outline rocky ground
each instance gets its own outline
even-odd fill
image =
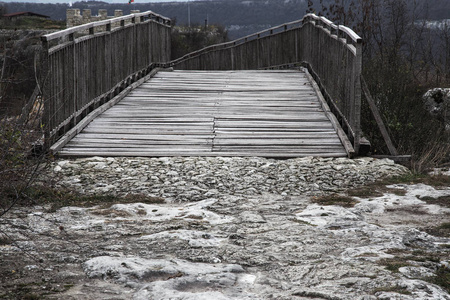
[[[0,221],[0,299],[36,299],[44,296],[51,299],[449,299],[449,239],[450,187],[419,184],[370,184],[376,179],[408,173],[406,169],[387,160],[361,159],[322,159],[312,158],[281,160],[254,158],[91,158],[55,161],[47,171],[47,175],[56,178],[60,188],[75,190],[83,194],[119,197],[129,194],[123,203],[92,205],[85,203],[57,208],[49,204],[31,207],[17,207]]]

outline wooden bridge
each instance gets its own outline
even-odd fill
[[[79,26],[44,36],[44,76],[42,82],[45,113],[46,142],[51,151],[62,156],[248,156],[281,157],[326,156],[354,156],[360,147],[361,58],[361,39],[350,28],[335,25],[327,19],[310,14],[298,21],[286,24],[227,43],[211,46],[170,62],[170,20],[152,12],[145,12]]]

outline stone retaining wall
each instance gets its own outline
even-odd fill
[[[92,22],[100,21],[117,17],[123,16],[123,10],[114,10],[114,16],[107,16],[107,9],[99,9],[96,16],[92,15],[91,9],[83,9],[82,14],[80,13],[80,9],[73,8],[71,9],[67,9],[66,14],[66,22],[67,28],[85,24]],[[137,13],[141,12],[138,10],[131,10],[131,14]]]

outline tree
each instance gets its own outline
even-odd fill
[[[326,3],[321,0],[321,13],[337,23],[353,27],[363,39],[363,74],[382,114],[393,139],[402,153],[415,154],[416,161],[421,161],[420,157],[433,157],[433,164],[450,160],[450,133],[445,130],[445,124],[431,117],[424,108],[422,97],[430,87],[450,83],[448,73],[450,51],[448,27],[443,26],[443,30],[432,29],[427,21],[428,7],[427,2],[399,0],[335,0]],[[386,147],[368,108],[363,106],[362,128],[372,143],[373,149],[378,153],[387,153]],[[422,161],[425,168],[427,163]]]

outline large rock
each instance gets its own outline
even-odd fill
[[[450,88],[435,88],[429,90],[424,94],[423,99],[425,106],[426,110],[432,115],[438,119],[445,124],[446,128],[450,130]]]

